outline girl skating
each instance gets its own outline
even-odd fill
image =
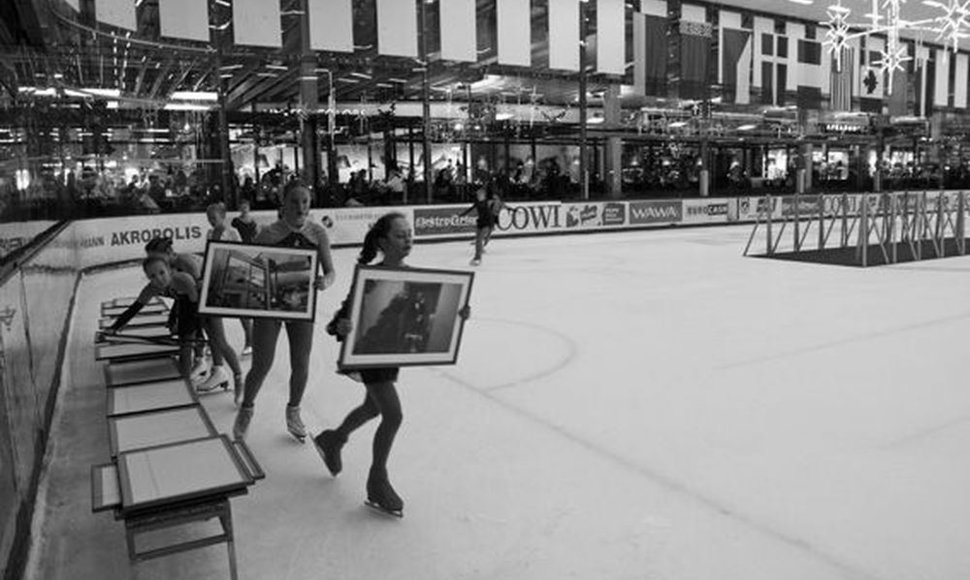
[[[393,488],[388,477],[387,464],[391,448],[403,418],[400,401],[395,386],[400,370],[396,367],[361,369],[360,377],[366,389],[364,401],[349,413],[336,429],[324,431],[314,438],[314,443],[331,474],[338,475],[342,469],[341,450],[351,433],[380,414],[381,420],[375,432],[372,448],[372,461],[366,487],[367,505],[399,517],[403,516],[403,501]],[[380,251],[384,259],[377,265],[388,267],[406,267],[404,260],[410,253],[412,247],[411,228],[403,214],[390,213],[381,217],[367,233],[358,263],[367,264],[374,260]],[[352,329],[350,317],[350,299],[347,298],[327,328],[328,333],[337,337],[338,341],[343,341]],[[469,310],[466,306],[459,314],[464,318],[468,318]]]

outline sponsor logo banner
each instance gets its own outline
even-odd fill
[[[654,224],[667,224],[680,222],[683,218],[683,206],[680,200],[668,200],[666,201],[635,201],[629,202],[629,222],[631,225]]]
[[[178,252],[189,253],[203,253],[205,246],[207,232],[210,228],[205,214],[163,214],[122,218],[109,218],[75,221],[72,238],[64,238],[64,243],[70,243],[79,253],[79,267],[83,268],[95,265],[136,259],[144,257],[144,245],[155,236],[172,237],[174,249]]]
[[[683,221],[686,223],[703,223],[726,222],[728,213],[728,201],[719,199],[717,200],[683,200]]]
[[[789,196],[782,199],[782,216],[786,217],[798,215],[806,218],[818,215],[821,198],[817,195],[801,195],[797,196]]]
[[[618,202],[608,202],[603,205],[602,216],[602,225],[605,227],[614,227],[626,225],[626,214],[627,204]]]
[[[389,207],[353,207],[349,208],[331,208],[320,210],[314,210],[311,215],[326,227],[330,241],[332,246],[362,244],[367,231],[373,223],[388,212],[396,212],[404,214],[407,219],[413,223],[411,208]]]
[[[501,235],[525,233],[540,233],[558,231],[564,228],[565,218],[561,204],[557,202],[546,202],[542,203],[522,203],[508,204],[505,210],[501,211],[493,235]],[[465,205],[460,206],[413,207],[413,225],[416,238],[422,238],[474,233],[477,215],[473,211],[464,216],[459,215],[471,206]]]
[[[562,208],[565,229],[592,229],[608,227],[618,227],[626,224],[626,204],[621,202],[593,202],[578,204],[563,204]]]
[[[564,225],[566,229],[576,229],[597,228],[602,226],[601,217],[601,213],[602,205],[597,203],[588,203],[584,204],[563,204],[562,209],[565,219]]]
[[[475,229],[476,215],[474,211],[464,216],[459,215],[470,206],[448,206],[444,207],[433,207],[429,208],[417,207],[413,209],[413,225],[415,237],[426,237],[442,235],[452,235],[464,233],[473,233]]]
[[[565,221],[562,211],[563,207],[559,202],[549,202],[545,203],[508,204],[508,211],[501,212],[496,229],[496,233],[538,233],[558,231],[563,228]]]

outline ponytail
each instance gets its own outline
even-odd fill
[[[370,228],[365,236],[362,248],[357,260],[359,264],[368,264],[376,258],[379,249],[379,241],[387,236],[394,220],[400,218],[405,219],[405,216],[399,212],[390,212],[380,217]]]
[[[377,256],[378,248],[379,233],[376,227],[371,227],[365,236],[362,249],[357,260],[359,264],[368,264]]]

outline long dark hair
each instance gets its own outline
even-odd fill
[[[390,212],[382,216],[371,226],[366,235],[363,243],[363,247],[358,257],[358,263],[363,264],[368,264],[376,257],[379,249],[379,240],[385,237],[389,234],[393,221],[399,218],[406,219],[405,215],[399,212]]]

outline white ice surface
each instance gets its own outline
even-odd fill
[[[493,240],[475,277],[470,318],[457,366],[402,369],[399,385],[405,418],[389,463],[390,479],[406,502],[404,520],[386,518],[362,507],[374,422],[357,432],[344,450],[344,473],[332,479],[310,444],[301,445],[285,433],[283,418],[289,368],[286,335],[281,334],[275,365],[260,394],[248,442],[268,475],[245,497],[232,500],[241,578],[263,579],[547,580],[564,578],[626,580],[958,580],[970,577],[970,394],[963,371],[970,312],[967,296],[970,258],[955,258],[867,270],[743,257],[747,226]],[[324,331],[325,323],[348,291],[356,249],[335,250],[338,283],[321,295],[304,419],[314,431],[333,426],[364,397],[362,386],[334,373],[337,344]],[[135,268],[85,278],[79,292],[78,315],[94,317],[97,303],[112,296],[136,293],[143,279]],[[225,575],[225,551],[213,550],[145,564],[149,578]],[[465,270],[473,247],[458,242],[416,246],[409,264]],[[219,431],[230,433],[234,412],[230,395],[221,392],[203,399]],[[241,327],[228,320],[230,340],[241,346]]]

